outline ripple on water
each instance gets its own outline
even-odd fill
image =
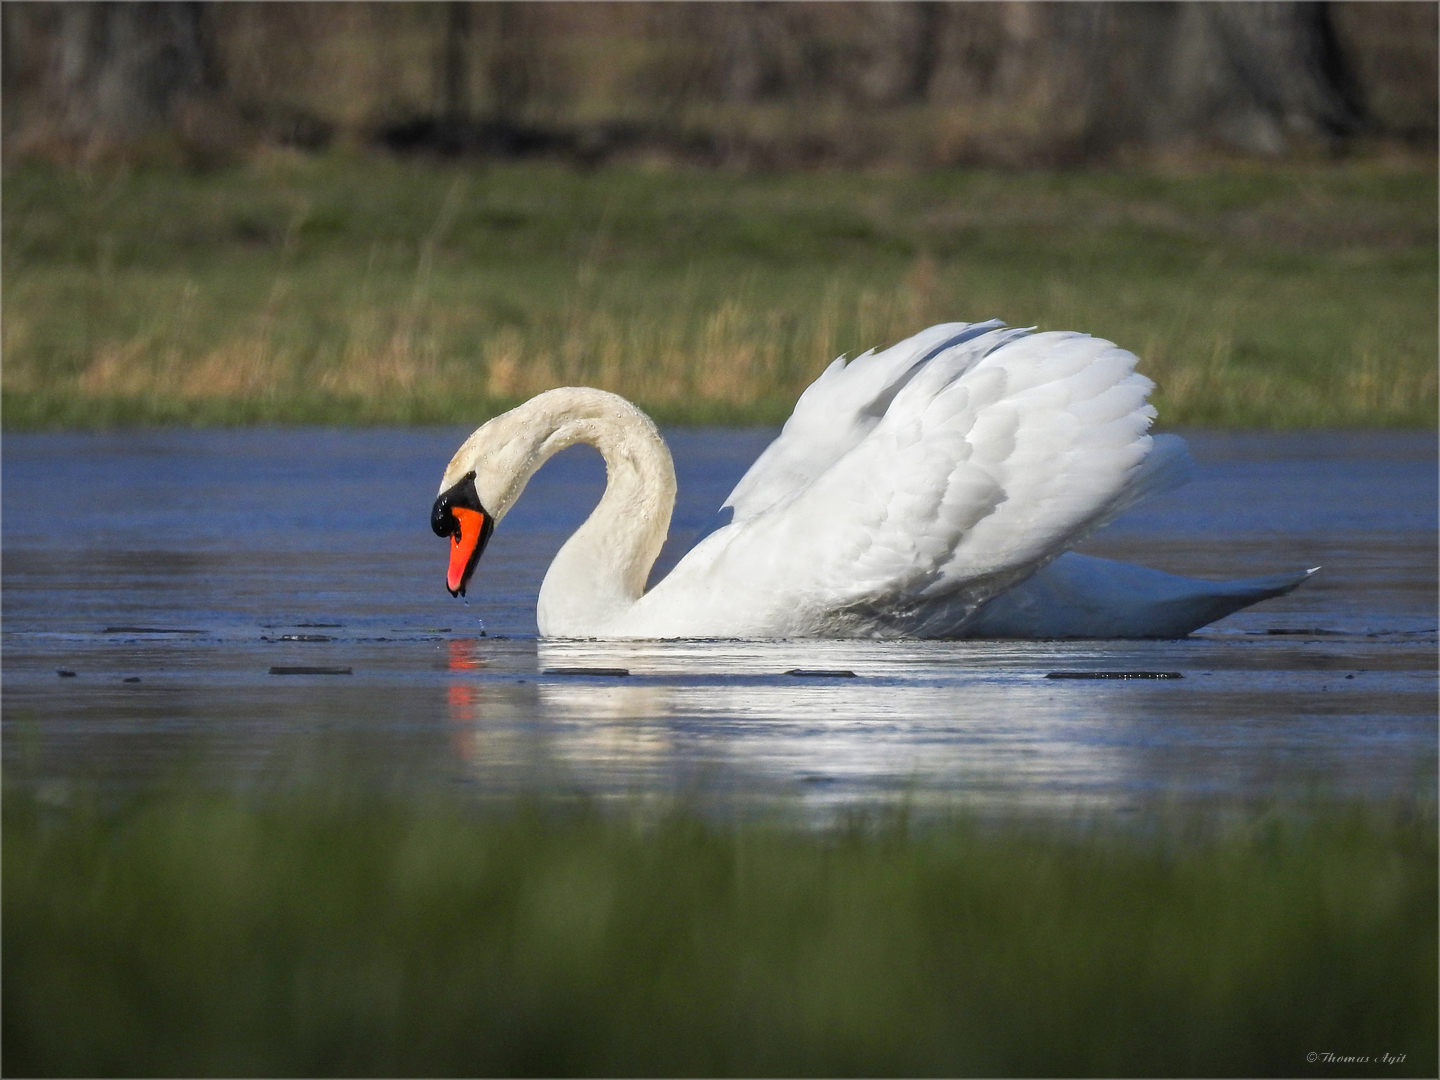
[[[604,471],[594,454],[567,451],[539,473],[490,546],[466,604],[442,590],[443,553],[426,525],[437,472],[464,431],[421,430],[350,432],[151,432],[138,441],[117,435],[5,435],[5,685],[6,763],[54,779],[83,774],[126,784],[183,767],[241,779],[298,762],[339,763],[389,781],[456,782],[481,796],[542,788],[613,794],[703,792],[730,802],[781,797],[827,807],[869,800],[972,800],[1041,806],[1131,807],[1152,800],[1247,800],[1318,789],[1380,795],[1435,789],[1435,443],[1429,434],[1192,436],[1200,480],[1099,533],[1084,550],[1199,576],[1243,576],[1320,563],[1325,569],[1304,587],[1177,642],[549,642],[534,637],[534,599],[549,558],[597,498]],[[672,440],[682,491],[662,568],[675,560],[765,440],[765,432],[678,432]],[[1055,672],[1179,672],[1183,679],[1049,679]],[[352,676],[270,675],[271,668],[352,669]],[[83,482],[98,500],[82,508],[64,496]]]

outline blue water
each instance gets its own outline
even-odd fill
[[[8,767],[55,786],[82,779],[125,785],[184,770],[234,782],[295,769],[339,769],[374,782],[503,794],[538,789],[627,796],[682,792],[733,801],[782,797],[821,807],[891,799],[1135,808],[1156,801],[1247,801],[1321,790],[1378,796],[1434,791],[1436,760],[1436,440],[1430,433],[1189,434],[1199,479],[1097,533],[1081,550],[1204,577],[1249,576],[1322,564],[1324,570],[1298,592],[1239,613],[1180,643],[840,642],[613,644],[544,643],[535,639],[534,600],[550,557],[598,499],[605,471],[594,451],[577,447],[551,461],[496,533],[463,603],[444,591],[445,545],[428,530],[428,515],[443,466],[467,432],[460,429],[300,430],[7,434],[3,443],[4,758]],[[680,477],[680,503],[657,573],[672,564],[774,432],[683,430],[667,433]],[[1056,682],[1045,675],[1060,670],[1179,670],[1185,678],[1158,682]],[[544,675],[546,667],[625,667],[628,677]],[[350,666],[350,675],[269,675],[284,665]],[[786,676],[795,667],[853,670],[854,679]]]

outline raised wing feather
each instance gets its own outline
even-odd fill
[[[707,579],[727,582],[725,595],[707,597],[722,622],[727,609],[749,619],[762,611],[799,633],[958,633],[978,606],[1032,573],[1145,490],[1167,485],[1183,474],[1184,448],[1169,447],[1160,468],[1144,465],[1153,445],[1146,431],[1155,412],[1144,401],[1153,384],[1133,371],[1136,357],[1106,341],[1075,333],[1042,333],[950,324],[884,353],[865,355],[846,368],[832,367],[820,382],[858,367],[853,384],[826,386],[798,416],[735,490],[735,522],[700,543],[656,592]],[[826,402],[844,429],[805,451],[806,433],[820,429]]]
[[[848,362],[839,357],[803,392],[780,435],[761,454],[722,505],[732,511],[729,519],[742,522],[812,482],[877,427],[896,395],[925,364],[944,351],[989,334],[991,349],[1001,343],[999,336],[990,333],[1005,327],[998,319],[976,324],[958,323],[937,324],[879,353],[872,350]],[[1025,331],[1005,331],[1013,336]]]

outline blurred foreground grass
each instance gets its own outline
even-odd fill
[[[1174,815],[1156,826],[950,819],[916,824],[895,813],[816,832],[774,823],[718,823],[686,810],[640,816],[535,804],[482,813],[457,801],[399,802],[309,791],[254,800],[178,788],[105,809],[79,798],[57,807],[10,783],[4,805],[3,1069],[7,1075],[1434,1075],[1436,1067],[1436,824],[1434,810],[1330,805],[1302,815],[1263,814],[1223,828]],[[1307,1065],[1309,1052],[1407,1055],[1400,1064]]]
[[[935,321],[990,319],[1104,335],[1141,355],[1165,424],[1292,426],[1433,424],[1436,410],[1436,172],[1367,162],[1338,166],[1239,167],[1184,174],[939,172],[905,176],[820,173],[766,175],[626,168],[579,172],[551,164],[449,165],[375,158],[271,153],[240,169],[199,175],[159,170],[83,175],[24,165],[4,175],[3,417],[6,428],[145,422],[473,422],[551,385],[582,383],[615,389],[669,422],[759,422],[783,419],[797,394],[833,356],[889,343]]]

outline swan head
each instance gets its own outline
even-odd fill
[[[447,587],[452,596],[464,595],[468,582],[493,532],[495,519],[484,507],[475,485],[475,471],[470,471],[456,483],[439,494],[432,508],[431,526],[436,535],[450,538],[450,559],[447,574]]]
[[[536,425],[523,412],[524,406],[484,423],[458,449],[446,469],[431,512],[431,530],[450,541],[446,587],[453,596],[462,596],[494,529],[521,494],[527,480],[543,459],[541,447],[536,445]]]

